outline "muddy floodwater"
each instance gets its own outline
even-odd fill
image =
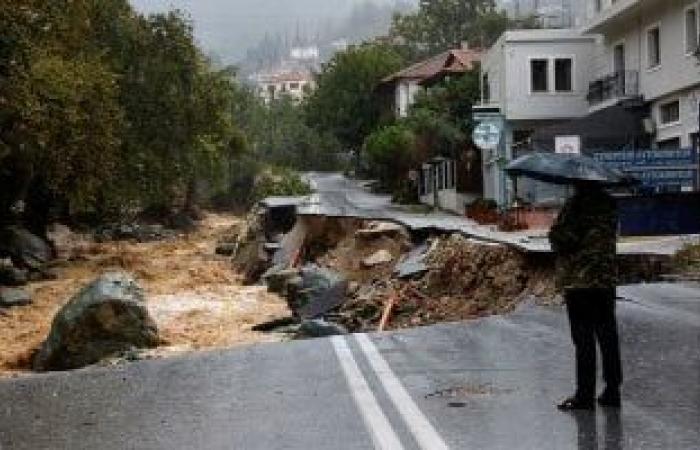
[[[202,222],[198,231],[163,241],[148,243],[117,242],[95,243],[86,237],[65,232],[58,238],[61,261],[58,267],[56,280],[30,284],[28,289],[33,295],[34,304],[5,311],[0,317],[0,377],[29,370],[31,356],[47,335],[54,315],[67,301],[85,285],[104,272],[115,270],[125,270],[134,274],[145,292],[148,307],[166,343],[154,352],[154,356],[165,356],[172,353],[282,340],[281,336],[251,331],[252,326],[258,323],[289,315],[286,304],[280,297],[269,293],[261,286],[243,286],[239,275],[235,273],[228,258],[215,255],[216,240],[235,226],[240,219],[233,216],[209,214]]]

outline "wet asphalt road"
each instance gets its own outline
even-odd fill
[[[687,285],[639,285],[620,289],[620,294],[629,299],[618,304],[626,379],[623,410],[572,414],[555,411],[554,402],[570,392],[573,364],[565,315],[561,309],[526,306],[512,315],[386,334],[262,345],[242,349],[207,353],[172,359],[133,363],[110,369],[100,368],[0,381],[0,446],[4,449],[368,449],[372,448],[439,449],[697,449],[700,439],[700,287]]]

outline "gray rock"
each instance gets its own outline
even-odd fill
[[[13,307],[30,305],[32,301],[31,295],[26,291],[22,289],[12,288],[0,288],[0,308],[11,308]]]
[[[47,242],[23,228],[16,226],[9,226],[0,230],[0,256],[8,256],[16,267],[32,270],[40,270],[46,263],[52,259],[53,253]]]
[[[303,321],[297,333],[297,337],[301,337],[316,338],[347,334],[349,332],[343,326],[320,319],[309,320]]]
[[[103,275],[91,283],[75,296],[56,314],[49,334],[36,356],[34,362],[34,368],[39,371],[76,369],[95,363],[105,358],[117,355],[134,348],[153,348],[159,344],[157,327],[146,309],[142,290],[130,274],[116,272]]]
[[[289,282],[299,276],[299,271],[296,269],[285,269],[275,266],[266,273],[263,277],[263,279],[266,283],[270,292],[285,295],[286,293]]]
[[[317,318],[343,304],[347,300],[348,281],[340,274],[329,269],[318,267],[314,265],[310,265],[301,269],[299,277],[292,278],[287,285],[287,300],[290,308],[296,316],[306,319]]]
[[[0,265],[0,285],[5,286],[19,287],[28,284],[28,274],[26,270],[20,269],[10,265],[6,266],[4,265]]]

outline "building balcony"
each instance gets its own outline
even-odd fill
[[[605,5],[602,9],[594,13],[584,25],[582,31],[585,33],[604,33],[608,29],[632,20],[634,16],[645,1],[643,0],[618,0],[610,4]],[[653,2],[657,0],[650,0]]]
[[[618,100],[639,97],[639,73],[636,71],[622,71],[609,74],[590,83],[587,98],[590,106],[594,107],[606,102],[613,100]]]

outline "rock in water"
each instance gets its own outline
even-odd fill
[[[15,226],[8,226],[0,231],[0,256],[4,255],[9,256],[15,266],[32,270],[41,270],[46,263],[53,258],[52,251],[48,244],[42,239],[23,228]]]
[[[0,288],[0,308],[10,308],[20,306],[24,306],[28,305],[32,303],[32,299],[30,294],[26,291],[22,289],[10,288]]]
[[[146,309],[142,290],[130,274],[118,272],[106,274],[95,280],[69,301],[55,316],[49,335],[34,359],[34,369],[39,371],[76,369],[95,363],[105,358],[135,348],[152,348],[157,346],[159,342],[157,327]]]

